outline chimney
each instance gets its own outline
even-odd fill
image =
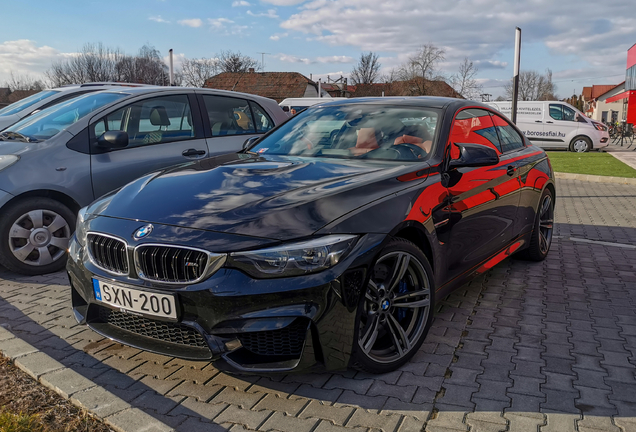
[[[253,68],[249,68],[248,72],[250,73],[254,73],[255,71],[255,69]]]

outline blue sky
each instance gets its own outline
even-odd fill
[[[239,51],[260,61],[265,51],[265,71],[295,71],[316,77],[348,75],[363,51],[375,51],[380,57],[384,73],[404,62],[421,44],[431,43],[446,50],[446,59],[441,65],[441,72],[448,76],[455,73],[465,56],[479,65],[478,77],[486,92],[497,96],[503,92],[503,84],[512,74],[514,29],[517,25],[523,29],[522,68],[543,72],[548,68],[552,69],[559,96],[565,97],[580,91],[583,85],[620,83],[624,78],[626,50],[636,42],[636,11],[631,0],[608,0],[604,2],[585,0],[463,0],[452,2],[433,0],[309,0],[139,0],[100,2],[67,0],[55,2],[40,0],[22,1],[2,0],[3,19],[0,29],[0,84],[6,80],[11,72],[39,77],[53,62],[75,53],[86,43],[101,43],[131,54],[148,42],[165,55],[172,47],[178,58],[211,57],[222,50]]]

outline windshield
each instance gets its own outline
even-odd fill
[[[249,151],[266,154],[304,156],[308,157],[326,157],[348,159],[372,159],[414,161],[426,159],[431,152],[436,134],[439,114],[438,110],[430,108],[409,107],[368,104],[348,104],[341,106],[327,106],[307,109],[290,120],[258,143]]]
[[[0,116],[6,116],[14,114],[19,112],[31,106],[40,101],[58,93],[60,91],[50,90],[46,90],[35,94],[28,97],[20,100],[1,109],[0,110]]]
[[[39,140],[47,139],[55,135],[73,124],[83,117],[100,108],[127,95],[122,93],[118,93],[99,92],[97,93],[92,93],[73,99],[66,103],[55,105],[36,114],[26,118],[6,129],[5,132],[17,132],[28,138]]]

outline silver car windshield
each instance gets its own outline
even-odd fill
[[[66,103],[55,105],[36,114],[26,118],[7,128],[4,132],[16,132],[29,139],[38,140],[44,140],[52,137],[70,126],[85,116],[102,107],[128,95],[121,93],[99,92],[97,93],[92,93],[73,99]]]
[[[298,114],[262,140],[248,151],[262,154],[313,157],[324,157],[344,159],[371,159],[409,161],[419,161],[427,159],[431,153],[434,144],[438,126],[439,110],[432,108],[383,105],[379,104],[348,104],[310,108]]]
[[[53,90],[45,90],[20,100],[1,109],[0,110],[0,116],[7,116],[12,115],[21,111],[33,105],[42,100],[50,97],[60,92],[59,91]]]

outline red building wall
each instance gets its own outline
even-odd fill
[[[629,95],[628,98],[626,118],[626,122],[632,124],[636,124],[636,89],[626,89]],[[627,70],[631,67],[636,67],[636,43],[628,50],[627,57]]]

